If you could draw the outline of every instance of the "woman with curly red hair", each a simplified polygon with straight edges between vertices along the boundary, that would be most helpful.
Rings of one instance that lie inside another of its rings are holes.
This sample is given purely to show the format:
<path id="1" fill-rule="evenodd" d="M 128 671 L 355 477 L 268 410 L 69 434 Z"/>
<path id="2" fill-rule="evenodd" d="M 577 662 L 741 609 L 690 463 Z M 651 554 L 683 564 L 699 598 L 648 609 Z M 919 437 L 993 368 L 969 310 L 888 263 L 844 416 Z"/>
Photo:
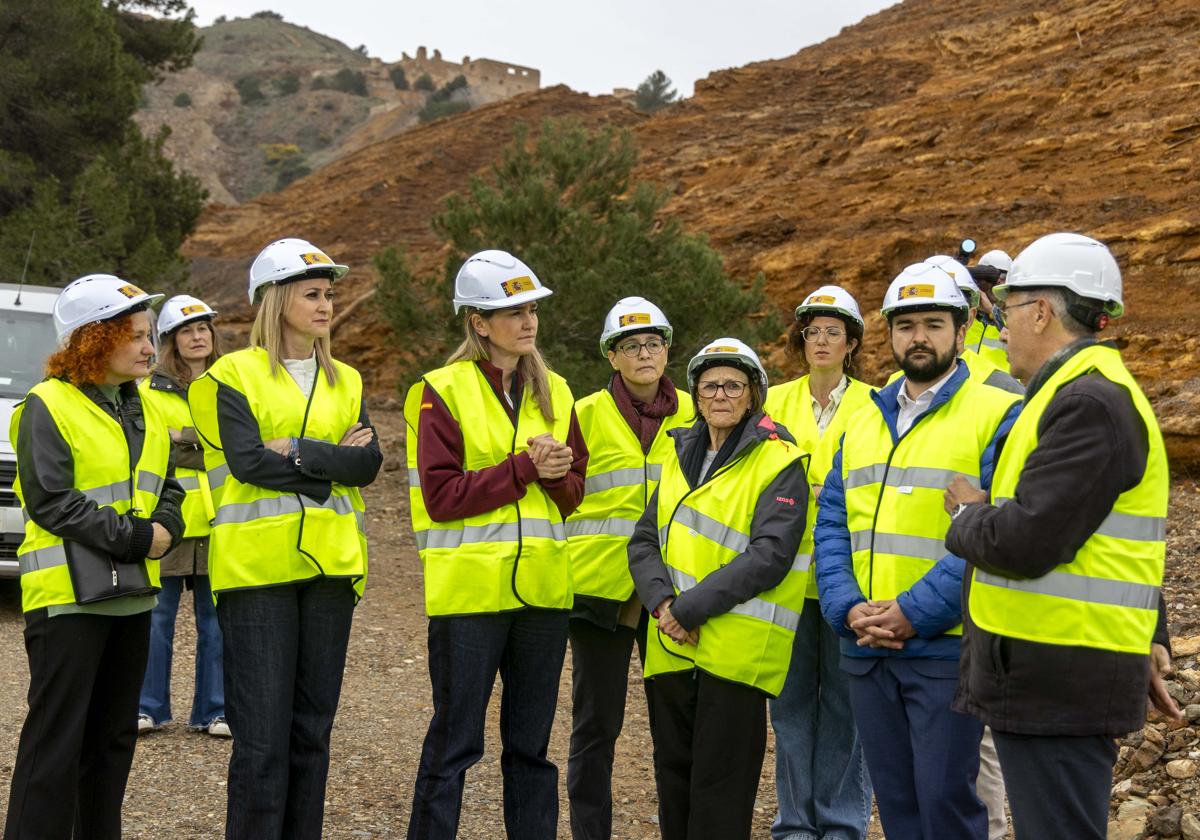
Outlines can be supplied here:
<path id="1" fill-rule="evenodd" d="M 147 307 L 159 299 L 112 275 L 88 275 L 69 284 L 56 301 L 53 316 L 62 348 L 47 361 L 47 379 L 35 386 L 11 416 L 10 435 L 17 453 L 18 478 L 15 487 L 26 521 L 24 539 L 18 551 L 30 673 L 29 710 L 19 739 L 4 837 L 120 837 L 121 806 L 135 746 L 138 698 L 147 656 L 150 617 L 159 583 L 157 558 L 166 553 L 184 530 L 179 508 L 184 494 L 172 475 L 167 425 L 152 407 L 141 404 L 135 380 L 148 374 L 153 356 Z"/>

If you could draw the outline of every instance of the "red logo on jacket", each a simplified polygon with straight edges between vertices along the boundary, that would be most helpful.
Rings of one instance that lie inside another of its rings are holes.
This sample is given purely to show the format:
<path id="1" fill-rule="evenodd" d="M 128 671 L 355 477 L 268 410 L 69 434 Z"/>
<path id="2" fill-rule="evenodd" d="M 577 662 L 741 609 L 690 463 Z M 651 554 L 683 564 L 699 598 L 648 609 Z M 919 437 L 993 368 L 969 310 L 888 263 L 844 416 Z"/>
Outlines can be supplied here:
<path id="1" fill-rule="evenodd" d="M 795 506 L 795 500 L 787 497 L 777 496 L 776 499 L 777 502 L 787 504 L 791 506 Z"/>

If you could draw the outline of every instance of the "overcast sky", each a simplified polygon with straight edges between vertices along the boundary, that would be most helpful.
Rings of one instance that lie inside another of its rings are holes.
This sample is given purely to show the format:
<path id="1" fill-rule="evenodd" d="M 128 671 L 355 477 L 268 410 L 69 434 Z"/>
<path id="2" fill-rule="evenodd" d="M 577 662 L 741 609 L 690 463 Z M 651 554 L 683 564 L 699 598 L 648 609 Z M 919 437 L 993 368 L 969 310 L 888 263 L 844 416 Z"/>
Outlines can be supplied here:
<path id="1" fill-rule="evenodd" d="M 893 0 L 840 0 L 836 3 L 795 0 L 617 0 L 584 3 L 571 0 L 511 0 L 506 4 L 481 0 L 334 0 L 192 0 L 200 25 L 209 25 L 217 16 L 244 17 L 265 8 L 282 14 L 285 20 L 338 39 L 351 47 L 366 44 L 369 54 L 391 62 L 423 45 L 439 49 L 446 60 L 486 57 L 540 69 L 543 87 L 561 83 L 592 94 L 609 93 L 614 87 L 634 87 L 656 68 L 664 70 L 684 96 L 691 94 L 694 82 L 715 70 L 791 55 L 805 46 L 824 40 L 869 14 L 892 4 Z"/>

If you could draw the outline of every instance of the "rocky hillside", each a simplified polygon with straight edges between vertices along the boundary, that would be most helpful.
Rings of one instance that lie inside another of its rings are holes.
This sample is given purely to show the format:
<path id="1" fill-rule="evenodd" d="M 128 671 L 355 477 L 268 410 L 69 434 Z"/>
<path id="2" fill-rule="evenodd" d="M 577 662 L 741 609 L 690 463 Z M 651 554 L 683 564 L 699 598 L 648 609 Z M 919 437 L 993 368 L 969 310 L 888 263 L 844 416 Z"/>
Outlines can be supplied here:
<path id="1" fill-rule="evenodd" d="M 392 66 L 328 37 L 261 12 L 254 17 L 225 20 L 199 31 L 204 40 L 191 68 L 168 76 L 161 84 L 147 86 L 137 122 L 149 133 L 165 123 L 173 130 L 166 151 L 183 168 L 201 179 L 215 203 L 229 204 L 270 192 L 353 151 L 416 126 L 428 93 L 398 88 L 389 75 L 394 67 L 409 68 L 405 81 L 410 87 L 428 67 L 433 84 L 443 85 L 455 74 L 455 65 L 436 56 L 427 61 L 423 47 L 415 61 L 407 56 Z M 453 98 L 474 105 L 508 97 L 503 79 L 486 81 L 488 59 L 462 68 L 474 82 Z"/>
<path id="2" fill-rule="evenodd" d="M 1196 96 L 1200 91 L 1200 9 L 1193 0 L 1131 4 L 1114 0 L 908 0 L 790 58 L 718 73 L 699 84 L 692 100 L 647 119 L 608 97 L 588 98 L 558 88 L 500 103 L 368 146 L 284 191 L 235 208 L 212 208 L 188 246 L 199 287 L 236 305 L 231 320 L 248 315 L 240 296 L 246 264 L 260 245 L 279 235 L 306 235 L 359 268 L 350 299 L 370 289 L 369 258 L 386 244 L 403 243 L 426 266 L 436 263 L 438 244 L 426 226 L 440 199 L 493 159 L 513 121 L 565 115 L 632 126 L 641 147 L 641 175 L 674 187 L 668 211 L 710 238 L 737 277 L 764 271 L 773 299 L 786 311 L 815 285 L 833 281 L 851 287 L 868 311 L 876 308 L 891 277 L 907 263 L 952 246 L 964 234 L 1014 253 L 1041 233 L 1062 229 L 1085 232 L 1109 242 L 1125 269 L 1128 316 L 1113 329 L 1156 402 L 1177 466 L 1200 461 L 1200 303 L 1200 224 L 1195 217 L 1195 165 L 1200 143 Z M 343 353 L 365 367 L 376 389 L 395 382 L 386 362 L 390 337 L 366 309 L 355 312 L 338 334 Z M 887 367 L 881 319 L 873 315 L 867 352 L 875 375 Z M 788 369 L 791 363 L 776 348 L 773 361 Z"/>

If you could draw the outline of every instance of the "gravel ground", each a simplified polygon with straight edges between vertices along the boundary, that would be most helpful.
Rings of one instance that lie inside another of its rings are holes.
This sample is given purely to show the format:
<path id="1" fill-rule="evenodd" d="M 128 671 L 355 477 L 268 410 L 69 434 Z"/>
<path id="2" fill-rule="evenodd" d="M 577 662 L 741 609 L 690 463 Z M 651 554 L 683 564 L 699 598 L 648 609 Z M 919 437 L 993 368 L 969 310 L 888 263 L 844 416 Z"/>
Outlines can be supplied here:
<path id="1" fill-rule="evenodd" d="M 403 837 L 420 746 L 431 712 L 425 656 L 425 632 L 419 564 L 409 528 L 401 415 L 394 410 L 372 412 L 388 453 L 387 468 L 367 495 L 372 564 L 366 595 L 355 618 L 340 709 L 334 728 L 324 836 L 333 839 Z M 226 770 L 230 743 L 185 730 L 191 695 L 194 636 L 191 607 L 183 604 L 178 618 L 173 703 L 176 723 L 139 740 L 125 805 L 125 836 L 132 838 L 218 838 L 223 836 Z M 651 840 L 658 837 L 650 739 L 639 679 L 631 679 L 625 731 L 618 745 L 615 778 L 614 840 Z M 0 668 L 0 772 L 0 798 L 6 802 L 28 681 L 17 586 L 5 581 L 0 596 Z M 1200 632 L 1196 599 L 1200 488 L 1190 478 L 1175 482 L 1167 590 L 1174 635 Z M 492 706 L 486 757 L 468 775 L 460 836 L 466 840 L 503 838 L 497 690 Z M 560 685 L 558 714 L 549 756 L 564 769 L 570 720 L 570 658 Z M 775 806 L 773 744 L 769 743 L 757 808 L 754 837 L 766 838 Z M 570 837 L 562 789 L 561 836 Z"/>

